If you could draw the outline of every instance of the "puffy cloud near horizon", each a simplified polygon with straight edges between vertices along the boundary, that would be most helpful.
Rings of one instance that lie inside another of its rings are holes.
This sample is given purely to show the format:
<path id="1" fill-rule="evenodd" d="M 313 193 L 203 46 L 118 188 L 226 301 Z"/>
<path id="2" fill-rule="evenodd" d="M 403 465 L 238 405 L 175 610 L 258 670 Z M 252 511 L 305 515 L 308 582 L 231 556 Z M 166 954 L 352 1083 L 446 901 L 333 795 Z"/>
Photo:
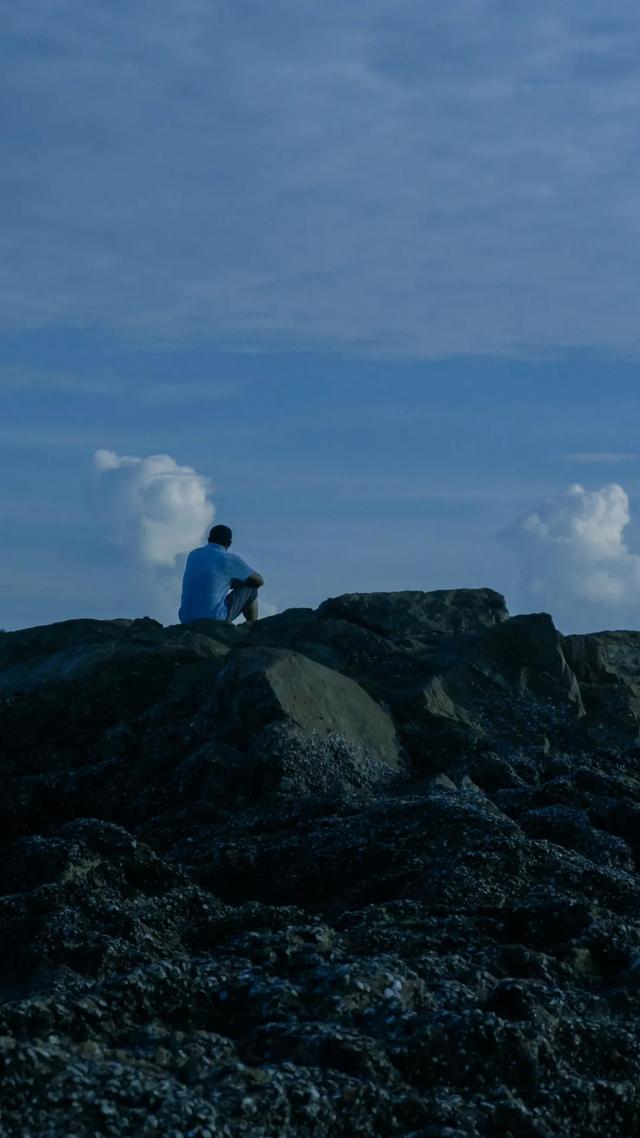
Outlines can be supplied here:
<path id="1" fill-rule="evenodd" d="M 520 517 L 499 536 L 515 551 L 521 563 L 521 583 L 523 607 L 541 609 L 551 612 L 563 632 L 590 631 L 605 627 L 637 627 L 640 617 L 640 555 L 630 551 L 624 540 L 624 532 L 631 520 L 629 498 L 623 486 L 611 482 L 593 491 L 576 483 L 542 502 L 535 510 Z"/>
<path id="2" fill-rule="evenodd" d="M 209 496 L 212 488 L 208 479 L 188 466 L 181 466 L 169 455 L 159 454 L 142 457 L 120 455 L 111 450 L 101 449 L 94 454 L 94 465 L 98 475 L 99 507 L 105 522 L 107 539 L 115 543 L 137 579 L 136 587 L 155 608 L 150 614 L 165 622 L 175 622 L 183 554 L 202 542 L 215 516 L 215 508 Z"/>

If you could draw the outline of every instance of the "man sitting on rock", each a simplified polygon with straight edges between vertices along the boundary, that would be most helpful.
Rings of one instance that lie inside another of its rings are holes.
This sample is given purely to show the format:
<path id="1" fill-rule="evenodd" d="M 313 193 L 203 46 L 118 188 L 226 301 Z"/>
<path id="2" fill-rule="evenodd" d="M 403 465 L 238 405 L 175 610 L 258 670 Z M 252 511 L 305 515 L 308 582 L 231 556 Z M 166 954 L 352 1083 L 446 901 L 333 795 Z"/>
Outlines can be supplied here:
<path id="1" fill-rule="evenodd" d="M 264 583 L 262 576 L 251 568 L 238 556 L 229 552 L 232 541 L 232 531 L 226 525 L 216 525 L 209 531 L 208 544 L 190 552 L 187 559 L 183 580 L 179 619 L 182 624 L 201 619 L 232 622 L 242 613 L 248 623 L 258 619 L 257 591 Z"/>

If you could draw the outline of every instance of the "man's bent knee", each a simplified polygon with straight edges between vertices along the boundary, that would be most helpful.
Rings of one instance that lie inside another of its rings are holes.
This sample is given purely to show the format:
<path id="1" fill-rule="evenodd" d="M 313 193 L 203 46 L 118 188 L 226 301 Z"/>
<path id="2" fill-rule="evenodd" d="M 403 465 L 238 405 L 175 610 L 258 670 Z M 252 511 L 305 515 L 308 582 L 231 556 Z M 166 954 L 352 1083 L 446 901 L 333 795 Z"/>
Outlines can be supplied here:
<path id="1" fill-rule="evenodd" d="M 228 612 L 227 621 L 232 622 L 236 620 L 239 615 L 245 615 L 246 619 L 257 619 L 257 589 L 252 586 L 239 586 L 232 591 L 227 599 L 227 606 Z M 250 611 L 252 615 L 248 615 Z"/>

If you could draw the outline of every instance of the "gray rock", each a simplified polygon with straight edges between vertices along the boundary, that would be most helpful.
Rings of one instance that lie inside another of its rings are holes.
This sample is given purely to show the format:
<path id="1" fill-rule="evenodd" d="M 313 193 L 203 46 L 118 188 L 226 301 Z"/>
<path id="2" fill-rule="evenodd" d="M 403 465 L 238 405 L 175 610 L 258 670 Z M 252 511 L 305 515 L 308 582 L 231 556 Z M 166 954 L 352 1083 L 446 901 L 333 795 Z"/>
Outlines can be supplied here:
<path id="1" fill-rule="evenodd" d="M 640 632 L 617 631 L 605 632 L 574 635 L 563 637 L 563 649 L 572 667 L 581 681 L 588 683 L 613 684 L 624 684 L 630 681 L 638 682 L 640 671 Z"/>
<path id="2" fill-rule="evenodd" d="M 550 615 L 542 613 L 514 617 L 488 630 L 471 643 L 463 654 L 464 661 L 473 668 L 474 677 L 480 675 L 491 682 L 539 697 L 552 703 L 573 708 L 577 717 L 584 714 L 578 682 L 563 653 L 563 639 L 555 628 Z"/>
<path id="3" fill-rule="evenodd" d="M 397 693 L 417 684 L 422 676 L 427 681 L 433 670 L 413 653 L 392 643 L 389 638 L 346 620 L 325 617 L 321 619 L 309 610 L 293 610 L 257 623 L 251 633 L 251 645 L 291 649 L 355 680 L 377 699 L 392 699 Z"/>
<path id="4" fill-rule="evenodd" d="M 451 762 L 457 762 L 463 752 L 473 750 L 480 741 L 485 747 L 500 746 L 504 740 L 522 741 L 532 747 L 550 746 L 548 733 L 555 734 L 584 715 L 579 683 L 564 658 L 561 638 L 547 613 L 507 619 L 464 640 L 444 671 L 417 688 L 394 699 L 392 707 L 401 727 L 402 737 L 420 771 L 437 769 L 447 754 Z"/>
<path id="5" fill-rule="evenodd" d="M 516 1138 L 630 1138 L 640 1132 L 640 875 L 640 748 L 637 744 L 637 636 L 621 633 L 561 639 L 546 615 L 508 619 L 499 595 L 474 590 L 347 597 L 238 628 L 211 622 L 165 629 L 150 621 L 74 622 L 0 636 L 0 1068 L 3 1136 L 56 1138 L 163 1134 L 177 1138 L 350 1137 Z M 413 768 L 405 769 L 398 739 L 412 749 Z"/>
<path id="6" fill-rule="evenodd" d="M 325 601 L 318 610 L 319 615 L 354 623 L 401 644 L 421 642 L 432 645 L 449 638 L 456 638 L 488 628 L 507 619 L 508 613 L 504 599 L 501 595 L 489 589 L 459 589 L 428 592 L 411 591 L 388 593 L 348 594 Z"/>
<path id="7" fill-rule="evenodd" d="M 640 632 L 615 631 L 584 635 L 567 636 L 563 638 L 563 651 L 579 681 L 584 704 L 591 720 L 609 724 L 616 723 L 620 734 L 633 738 L 638 738 L 640 726 Z"/>
<path id="8" fill-rule="evenodd" d="M 173 666 L 193 660 L 220 660 L 228 649 L 221 641 L 180 626 L 166 630 L 154 620 L 146 619 L 132 621 L 126 620 L 107 621 L 87 620 L 70 621 L 0 635 L 0 696 L 12 693 L 50 689 L 58 685 L 85 684 L 96 677 L 102 686 L 108 685 L 110 672 L 115 677 L 124 671 L 131 677 L 136 675 L 136 668 L 148 667 L 156 677 L 163 665 Z"/>
<path id="9" fill-rule="evenodd" d="M 292 728 L 296 739 L 322 740 L 326 739 L 341 740 L 357 754 L 378 764 L 382 770 L 400 774 L 404 768 L 401 749 L 392 718 L 355 682 L 299 654 L 276 649 L 263 648 L 239 651 L 232 654 L 218 679 L 217 702 L 228 731 L 245 747 L 268 726 L 277 724 Z"/>

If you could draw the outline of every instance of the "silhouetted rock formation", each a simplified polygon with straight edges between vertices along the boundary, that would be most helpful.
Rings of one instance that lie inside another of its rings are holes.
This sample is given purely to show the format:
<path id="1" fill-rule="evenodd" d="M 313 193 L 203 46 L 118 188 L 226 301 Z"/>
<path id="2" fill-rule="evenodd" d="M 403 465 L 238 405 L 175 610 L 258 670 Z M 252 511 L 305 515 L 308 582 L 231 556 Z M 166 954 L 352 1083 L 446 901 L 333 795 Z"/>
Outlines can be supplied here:
<path id="1" fill-rule="evenodd" d="M 352 595 L 326 601 L 318 611 L 291 610 L 250 627 L 205 623 L 164 629 L 154 621 L 76 621 L 0 635 L 0 721 L 3 748 L 0 811 L 0 1010 L 1 1134 L 19 1138 L 151 1135 L 222 1138 L 396 1136 L 407 1138 L 602 1138 L 640 1133 L 640 746 L 640 633 L 616 632 L 562 638 L 546 614 L 509 618 L 502 597 L 488 589 Z"/>

